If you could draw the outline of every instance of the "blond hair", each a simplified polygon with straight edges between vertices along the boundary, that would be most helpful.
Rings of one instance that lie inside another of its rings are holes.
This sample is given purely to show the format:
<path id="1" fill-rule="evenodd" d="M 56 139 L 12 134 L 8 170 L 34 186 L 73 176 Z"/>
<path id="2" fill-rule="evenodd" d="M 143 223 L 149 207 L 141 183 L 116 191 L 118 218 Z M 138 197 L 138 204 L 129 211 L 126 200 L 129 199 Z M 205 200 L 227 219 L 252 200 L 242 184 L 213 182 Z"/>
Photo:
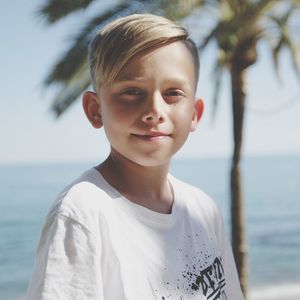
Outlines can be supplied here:
<path id="1" fill-rule="evenodd" d="M 104 28 L 97 32 L 90 45 L 89 54 L 89 60 L 91 76 L 94 89 L 96 91 L 102 86 L 106 86 L 113 82 L 127 62 L 136 54 L 154 47 L 159 47 L 177 41 L 183 41 L 188 49 L 191 53 L 194 60 L 196 81 L 198 81 L 199 65 L 199 60 L 197 48 L 195 44 L 190 38 L 186 29 L 163 17 L 150 14 L 135 14 L 120 18 L 108 24 Z"/>

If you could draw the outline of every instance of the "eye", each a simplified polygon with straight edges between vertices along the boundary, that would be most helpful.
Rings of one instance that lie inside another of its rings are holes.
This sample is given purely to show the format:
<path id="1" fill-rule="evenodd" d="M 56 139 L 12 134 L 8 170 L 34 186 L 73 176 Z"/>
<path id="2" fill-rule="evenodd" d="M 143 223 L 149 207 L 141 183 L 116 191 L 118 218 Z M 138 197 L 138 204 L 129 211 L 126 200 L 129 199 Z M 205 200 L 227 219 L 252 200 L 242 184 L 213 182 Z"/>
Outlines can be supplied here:
<path id="1" fill-rule="evenodd" d="M 185 94 L 182 90 L 176 89 L 169 89 L 171 90 L 167 90 L 164 94 L 164 96 L 167 101 L 172 103 L 177 102 L 183 98 L 184 96 L 185 98 Z"/>
<path id="2" fill-rule="evenodd" d="M 120 94 L 127 96 L 143 96 L 144 94 L 145 93 L 141 90 L 137 88 L 129 88 L 131 89 L 127 89 L 121 92 L 123 93 Z"/>
<path id="3" fill-rule="evenodd" d="M 138 102 L 144 97 L 145 93 L 144 91 L 138 88 L 126 88 L 119 93 L 119 100 L 120 98 L 121 102 L 128 103 L 133 103 L 131 104 Z"/>
<path id="4" fill-rule="evenodd" d="M 171 90 L 166 92 L 166 96 L 176 96 L 174 97 L 178 96 L 177 97 L 182 95 L 182 93 L 180 91 L 176 90 Z"/>

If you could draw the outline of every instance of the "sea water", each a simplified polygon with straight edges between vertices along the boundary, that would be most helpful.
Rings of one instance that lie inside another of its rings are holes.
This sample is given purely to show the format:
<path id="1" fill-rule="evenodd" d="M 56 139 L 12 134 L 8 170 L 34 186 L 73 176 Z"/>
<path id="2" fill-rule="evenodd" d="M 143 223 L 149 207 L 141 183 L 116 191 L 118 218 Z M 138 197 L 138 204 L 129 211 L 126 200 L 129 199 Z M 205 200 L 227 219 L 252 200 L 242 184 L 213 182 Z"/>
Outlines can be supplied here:
<path id="1" fill-rule="evenodd" d="M 245 158 L 242 163 L 243 185 L 245 204 L 249 260 L 249 277 L 252 294 L 258 299 L 274 298 L 285 299 L 298 293 L 300 288 L 300 155 L 289 157 L 259 157 Z M 29 280 L 33 270 L 34 254 L 42 223 L 51 204 L 61 189 L 83 172 L 94 165 L 94 163 L 39 165 L 0 165 L 0 300 L 16 300 L 24 296 Z M 230 190 L 229 185 L 230 163 L 229 159 L 190 159 L 188 160 L 174 160 L 171 173 L 179 178 L 201 188 L 216 200 L 222 211 L 228 231 L 230 227 Z"/>

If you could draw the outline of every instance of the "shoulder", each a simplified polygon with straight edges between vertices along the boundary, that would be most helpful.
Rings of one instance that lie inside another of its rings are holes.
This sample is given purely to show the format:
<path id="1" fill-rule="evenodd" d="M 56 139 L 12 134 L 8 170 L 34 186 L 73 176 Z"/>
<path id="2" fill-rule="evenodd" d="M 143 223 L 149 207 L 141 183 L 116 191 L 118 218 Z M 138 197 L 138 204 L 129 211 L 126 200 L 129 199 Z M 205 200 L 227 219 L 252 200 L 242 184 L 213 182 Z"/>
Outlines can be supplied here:
<path id="1" fill-rule="evenodd" d="M 100 175 L 95 169 L 90 169 L 84 173 L 77 179 L 69 185 L 60 193 L 50 209 L 46 219 L 50 220 L 58 216 L 61 218 L 71 220 L 85 227 L 90 231 L 92 231 L 92 229 L 99 220 L 99 218 L 103 212 L 109 210 L 112 196 L 112 193 L 106 185 L 106 183 Z"/>
<path id="2" fill-rule="evenodd" d="M 169 177 L 173 186 L 176 193 L 180 194 L 180 198 L 184 198 L 184 202 L 188 205 L 196 205 L 201 207 L 209 211 L 218 211 L 218 208 L 216 202 L 209 195 L 199 188 L 183 181 L 171 175 Z"/>
<path id="3" fill-rule="evenodd" d="M 199 188 L 185 182 L 174 177 L 175 176 L 170 176 L 170 179 L 174 187 L 175 193 L 180 198 L 180 202 L 188 209 L 190 214 L 194 215 L 199 219 L 200 217 L 202 221 L 210 226 L 218 227 L 220 222 L 223 222 L 222 216 L 219 208 L 217 204 L 214 199 L 213 199 L 206 193 Z"/>

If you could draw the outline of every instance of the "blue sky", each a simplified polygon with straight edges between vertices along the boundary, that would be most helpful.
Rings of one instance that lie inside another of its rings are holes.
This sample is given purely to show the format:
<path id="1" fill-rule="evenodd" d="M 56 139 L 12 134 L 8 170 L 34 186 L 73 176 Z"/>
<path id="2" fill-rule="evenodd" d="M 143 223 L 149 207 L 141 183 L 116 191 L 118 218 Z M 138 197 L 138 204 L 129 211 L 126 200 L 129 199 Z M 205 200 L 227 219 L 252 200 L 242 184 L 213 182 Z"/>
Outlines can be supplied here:
<path id="1" fill-rule="evenodd" d="M 12 0 L 1 3 L 0 18 L 1 51 L 0 60 L 0 93 L 0 163 L 26 163 L 84 161 L 99 161 L 107 155 L 109 148 L 103 130 L 94 130 L 85 118 L 79 100 L 61 119 L 56 120 L 50 111 L 50 102 L 53 91 L 43 89 L 42 82 L 52 64 L 63 52 L 69 44 L 69 40 L 85 19 L 85 14 L 81 13 L 53 26 L 48 26 L 34 13 L 42 1 L 37 0 L 21 1 Z M 288 55 L 284 54 L 281 59 L 282 82 L 281 86 L 273 73 L 273 67 L 266 45 L 261 44 L 259 48 L 259 60 L 256 66 L 250 69 L 248 81 L 248 93 L 243 154 L 248 155 L 279 155 L 300 154 L 300 85 L 292 70 Z M 211 46 L 201 58 L 201 78 L 197 94 L 206 99 L 206 111 L 197 131 L 191 135 L 186 144 L 175 157 L 201 157 L 230 156 L 232 149 L 232 144 L 229 78 L 225 77 L 215 124 L 211 125 L 211 107 L 212 83 L 211 69 L 214 50 Z M 286 109 L 272 114 L 273 109 L 286 105 Z M 296 99 L 293 105 L 288 105 L 292 99 Z"/>

